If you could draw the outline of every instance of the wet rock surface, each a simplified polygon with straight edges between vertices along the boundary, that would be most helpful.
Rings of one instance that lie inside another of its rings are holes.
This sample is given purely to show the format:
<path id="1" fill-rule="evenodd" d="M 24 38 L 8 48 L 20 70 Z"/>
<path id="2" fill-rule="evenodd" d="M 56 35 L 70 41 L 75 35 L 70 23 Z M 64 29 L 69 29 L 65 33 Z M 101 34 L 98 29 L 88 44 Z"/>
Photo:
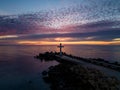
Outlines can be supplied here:
<path id="1" fill-rule="evenodd" d="M 46 75 L 46 71 L 44 71 L 43 76 L 43 78 L 45 82 L 50 84 L 50 86 L 51 90 L 119 90 L 118 85 L 119 87 L 120 83 L 115 77 L 109 77 L 105 75 L 105 74 L 100 71 L 95 69 L 89 68 L 86 67 L 86 68 L 79 65 L 69 64 L 65 64 L 64 63 L 54 66 L 50 67 Z"/>

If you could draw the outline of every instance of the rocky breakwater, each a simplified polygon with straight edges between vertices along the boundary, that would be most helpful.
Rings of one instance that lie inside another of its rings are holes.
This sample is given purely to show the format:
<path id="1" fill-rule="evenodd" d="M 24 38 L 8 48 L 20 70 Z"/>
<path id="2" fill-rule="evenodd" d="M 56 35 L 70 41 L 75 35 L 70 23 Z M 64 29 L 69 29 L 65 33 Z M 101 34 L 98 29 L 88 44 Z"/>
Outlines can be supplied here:
<path id="1" fill-rule="evenodd" d="M 79 61 L 80 59 L 80 61 L 84 61 L 84 62 L 93 64 L 104 67 L 115 70 L 116 71 L 120 72 L 120 63 L 116 61 L 115 62 L 111 62 L 103 59 L 101 58 L 84 58 L 76 56 L 74 56 L 70 54 L 71 55 L 64 53 L 62 53 L 63 55 L 73 59 L 75 59 Z M 56 57 L 59 56 L 60 53 L 58 52 L 44 52 L 46 53 L 41 53 L 35 56 L 34 57 L 41 60 L 42 62 L 43 60 L 48 61 L 55 60 L 60 62 L 64 62 L 65 64 L 66 60 L 63 59 L 62 61 L 60 57 Z"/>
<path id="2" fill-rule="evenodd" d="M 69 64 L 62 64 L 64 63 L 54 66 L 50 67 L 48 71 L 44 71 L 43 74 L 43 78 L 45 81 L 45 82 L 50 84 L 50 86 L 51 90 L 118 90 L 120 89 L 119 87 L 120 83 L 115 77 L 111 77 L 107 76 L 103 73 L 100 71 L 95 69 L 89 68 L 86 67 L 86 68 L 79 65 Z"/>

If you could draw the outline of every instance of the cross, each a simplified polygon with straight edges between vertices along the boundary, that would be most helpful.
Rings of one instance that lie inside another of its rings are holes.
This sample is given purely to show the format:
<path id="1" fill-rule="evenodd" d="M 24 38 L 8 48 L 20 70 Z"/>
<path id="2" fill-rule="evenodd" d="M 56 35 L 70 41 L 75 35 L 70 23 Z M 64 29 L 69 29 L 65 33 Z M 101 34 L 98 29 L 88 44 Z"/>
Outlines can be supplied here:
<path id="1" fill-rule="evenodd" d="M 60 56 L 62 56 L 62 49 L 64 46 L 63 47 L 61 42 L 60 45 L 57 47 L 60 48 Z"/>

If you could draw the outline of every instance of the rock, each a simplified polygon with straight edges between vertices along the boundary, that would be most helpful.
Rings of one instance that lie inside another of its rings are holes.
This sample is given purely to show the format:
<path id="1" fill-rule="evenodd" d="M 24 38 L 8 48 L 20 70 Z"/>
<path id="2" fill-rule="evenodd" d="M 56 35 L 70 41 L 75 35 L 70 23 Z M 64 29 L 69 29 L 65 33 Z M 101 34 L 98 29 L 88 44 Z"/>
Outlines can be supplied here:
<path id="1" fill-rule="evenodd" d="M 42 74 L 42 75 L 46 76 L 44 75 L 47 75 L 47 71 L 43 71 Z"/>

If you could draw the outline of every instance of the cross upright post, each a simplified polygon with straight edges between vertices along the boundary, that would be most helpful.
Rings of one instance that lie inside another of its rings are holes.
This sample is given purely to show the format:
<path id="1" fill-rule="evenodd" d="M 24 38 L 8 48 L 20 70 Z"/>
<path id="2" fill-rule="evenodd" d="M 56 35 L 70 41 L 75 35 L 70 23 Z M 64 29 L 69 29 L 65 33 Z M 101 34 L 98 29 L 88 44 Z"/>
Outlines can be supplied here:
<path id="1" fill-rule="evenodd" d="M 61 42 L 60 45 L 57 47 L 60 48 L 60 56 L 62 56 L 62 49 L 64 46 L 63 47 Z"/>

